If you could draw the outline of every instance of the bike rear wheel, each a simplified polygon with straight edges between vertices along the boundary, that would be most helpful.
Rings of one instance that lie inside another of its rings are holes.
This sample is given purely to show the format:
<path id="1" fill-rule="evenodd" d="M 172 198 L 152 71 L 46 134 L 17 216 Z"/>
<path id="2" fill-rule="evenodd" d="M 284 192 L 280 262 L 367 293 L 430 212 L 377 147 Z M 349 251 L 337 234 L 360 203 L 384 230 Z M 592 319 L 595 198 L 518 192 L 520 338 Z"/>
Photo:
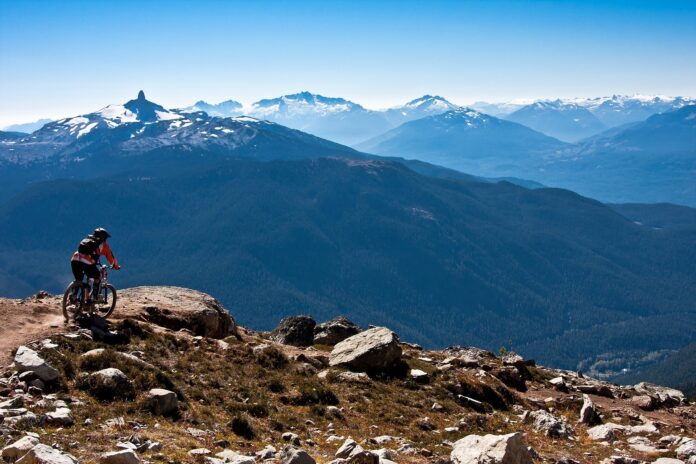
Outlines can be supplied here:
<path id="1" fill-rule="evenodd" d="M 62 302 L 62 309 L 65 323 L 69 322 L 71 314 L 74 317 L 81 313 L 82 308 L 84 304 L 84 292 L 85 284 L 78 281 L 74 281 L 69 285 L 64 294 Z"/>
<path id="2" fill-rule="evenodd" d="M 92 311 L 95 314 L 105 319 L 111 315 L 116 305 L 117 297 L 116 289 L 112 285 L 108 284 L 100 289 L 99 295 L 92 297 L 94 303 Z"/>

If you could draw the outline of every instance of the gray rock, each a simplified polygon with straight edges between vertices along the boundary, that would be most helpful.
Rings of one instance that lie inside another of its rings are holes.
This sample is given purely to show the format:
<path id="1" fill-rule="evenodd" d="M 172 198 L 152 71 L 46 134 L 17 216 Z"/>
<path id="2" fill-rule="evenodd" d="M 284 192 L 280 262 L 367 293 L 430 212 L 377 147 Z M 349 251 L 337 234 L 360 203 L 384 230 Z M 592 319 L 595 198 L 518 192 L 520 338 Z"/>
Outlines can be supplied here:
<path id="1" fill-rule="evenodd" d="M 352 464 L 380 464 L 380 458 L 375 454 L 369 451 L 363 450 L 354 453 L 348 458 L 347 463 Z"/>
<path id="2" fill-rule="evenodd" d="M 153 414 L 165 416 L 175 414 L 178 410 L 178 400 L 176 394 L 173 392 L 165 389 L 155 388 L 149 391 L 146 397 L 146 403 L 148 408 Z"/>
<path id="3" fill-rule="evenodd" d="M 658 401 L 653 397 L 649 395 L 638 395 L 632 397 L 630 401 L 632 405 L 641 409 L 645 411 L 651 411 L 655 409 L 658 403 Z"/>
<path id="4" fill-rule="evenodd" d="M 225 463 L 234 464 L 255 464 L 255 459 L 252 457 L 243 455 L 231 450 L 225 450 L 214 455 Z"/>
<path id="5" fill-rule="evenodd" d="M 364 449 L 356 442 L 351 438 L 347 438 L 344 442 L 339 448 L 335 454 L 336 458 L 348 458 L 352 455 L 364 451 Z"/>
<path id="6" fill-rule="evenodd" d="M 653 461 L 653 464 L 684 464 L 684 461 L 683 461 L 679 459 L 670 458 L 666 458 L 662 457 L 664 458 L 658 458 L 657 460 Z"/>
<path id="7" fill-rule="evenodd" d="M 106 368 L 89 375 L 87 382 L 89 392 L 98 398 L 108 400 L 118 398 L 129 398 L 134 396 L 134 389 L 132 383 L 124 373 L 118 369 L 114 368 Z"/>
<path id="8" fill-rule="evenodd" d="M 591 400 L 587 394 L 583 394 L 583 405 L 581 409 L 580 414 L 579 422 L 591 426 L 601 424 L 602 420 L 597 409 L 595 405 Z"/>
<path id="9" fill-rule="evenodd" d="M 346 339 L 336 345 L 330 355 L 330 366 L 343 366 L 360 371 L 374 371 L 388 369 L 400 360 L 402 352 L 397 335 L 389 329 L 382 327 L 376 327 L 360 333 Z"/>
<path id="10" fill-rule="evenodd" d="M 298 315 L 285 318 L 280 323 L 271 333 L 271 340 L 282 344 L 296 346 L 312 346 L 314 338 L 314 331 L 316 323 L 312 317 L 305 315 Z"/>
<path id="11" fill-rule="evenodd" d="M 626 427 L 622 425 L 613 423 L 608 423 L 592 427 L 587 430 L 588 435 L 592 440 L 599 441 L 614 441 L 617 437 L 617 433 L 626 433 Z"/>
<path id="12" fill-rule="evenodd" d="M 692 457 L 696 456 L 696 439 L 691 439 L 681 444 L 676 450 L 677 457 L 681 459 L 686 460 Z"/>
<path id="13" fill-rule="evenodd" d="M 314 328 L 314 344 L 330 345 L 334 345 L 360 332 L 360 328 L 342 315 L 331 320 L 318 325 Z"/>
<path id="14" fill-rule="evenodd" d="M 316 462 L 305 450 L 289 446 L 284 448 L 281 454 L 280 458 L 281 464 L 316 464 Z"/>
<path id="15" fill-rule="evenodd" d="M 409 374 L 412 379 L 416 382 L 421 383 L 427 383 L 429 380 L 429 376 L 426 372 L 419 369 L 411 369 Z"/>
<path id="16" fill-rule="evenodd" d="M 18 372 L 31 372 L 44 382 L 49 382 L 57 380 L 59 376 L 58 370 L 51 366 L 33 350 L 25 346 L 20 346 L 17 350 L 14 359 L 15 366 Z"/>
<path id="17" fill-rule="evenodd" d="M 277 451 L 276 448 L 271 445 L 267 445 L 265 448 L 257 452 L 256 453 L 256 457 L 260 460 L 264 460 L 273 459 L 275 456 Z"/>
<path id="18" fill-rule="evenodd" d="M 651 396 L 655 398 L 659 401 L 660 406 L 664 406 L 669 407 L 681 405 L 685 403 L 686 399 L 685 395 L 679 390 L 661 386 L 645 382 L 641 382 L 633 387 L 638 393 Z"/>
<path id="19" fill-rule="evenodd" d="M 282 434 L 281 438 L 285 441 L 290 443 L 293 445 L 299 446 L 301 444 L 301 440 L 299 436 L 297 434 L 290 432 L 286 432 Z"/>
<path id="20" fill-rule="evenodd" d="M 26 412 L 22 414 L 4 418 L 3 425 L 17 430 L 24 430 L 32 428 L 37 426 L 41 424 L 42 419 L 32 412 Z"/>
<path id="21" fill-rule="evenodd" d="M 3 448 L 2 452 L 2 456 L 4 460 L 14 461 L 25 454 L 34 447 L 39 444 L 39 440 L 37 438 L 30 436 L 25 436 L 7 446 Z"/>
<path id="22" fill-rule="evenodd" d="M 74 419 L 70 409 L 66 407 L 59 407 L 53 411 L 46 414 L 46 419 L 47 423 L 54 425 L 63 426 L 70 426 L 74 424 Z"/>
<path id="23" fill-rule="evenodd" d="M 550 437 L 559 438 L 567 438 L 573 435 L 574 433 L 571 427 L 569 426 L 564 418 L 554 415 L 544 410 L 532 411 L 528 416 L 533 423 L 534 428 L 539 431 Z"/>
<path id="24" fill-rule="evenodd" d="M 520 433 L 513 433 L 505 435 L 470 435 L 463 438 L 454 443 L 450 458 L 454 464 L 532 464 L 532 460 Z"/>
<path id="25" fill-rule="evenodd" d="M 105 453 L 100 456 L 99 461 L 102 464 L 140 464 L 141 461 L 136 452 L 132 450 L 128 449 L 124 449 L 117 451 L 109 452 Z"/>
<path id="26" fill-rule="evenodd" d="M 37 444 L 22 457 L 16 461 L 16 464 L 77 464 L 78 462 L 76 458 L 71 455 L 43 444 Z"/>

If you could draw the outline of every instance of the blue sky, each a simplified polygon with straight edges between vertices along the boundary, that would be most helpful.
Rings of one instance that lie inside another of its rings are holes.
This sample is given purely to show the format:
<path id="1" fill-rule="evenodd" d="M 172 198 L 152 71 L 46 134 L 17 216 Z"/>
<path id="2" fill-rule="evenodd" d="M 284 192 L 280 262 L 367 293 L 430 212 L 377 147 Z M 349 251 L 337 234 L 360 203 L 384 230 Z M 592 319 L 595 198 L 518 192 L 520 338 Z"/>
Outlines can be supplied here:
<path id="1" fill-rule="evenodd" d="M 503 101 L 520 98 L 574 97 L 640 93 L 696 96 L 696 2 L 644 1 L 419 1 L 212 1 L 0 1 L 0 125 L 88 112 L 132 97 L 143 88 L 148 98 L 169 107 L 186 106 L 199 99 L 215 102 L 231 98 L 245 103 L 303 90 L 347 98 L 372 108 L 395 105 L 427 93 L 438 94 L 462 105 L 476 100 Z"/>

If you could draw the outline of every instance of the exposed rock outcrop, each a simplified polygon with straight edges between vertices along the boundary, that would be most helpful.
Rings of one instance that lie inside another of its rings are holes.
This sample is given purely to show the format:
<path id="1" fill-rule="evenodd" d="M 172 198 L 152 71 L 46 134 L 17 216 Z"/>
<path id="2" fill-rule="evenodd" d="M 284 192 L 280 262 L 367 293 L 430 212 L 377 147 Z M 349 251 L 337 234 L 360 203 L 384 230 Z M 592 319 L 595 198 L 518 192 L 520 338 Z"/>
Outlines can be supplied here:
<path id="1" fill-rule="evenodd" d="M 116 312 L 115 317 L 132 316 L 172 330 L 186 329 L 197 335 L 213 338 L 224 338 L 231 335 L 237 335 L 237 326 L 229 312 L 214 298 L 204 293 L 184 288 L 163 286 L 154 287 L 150 286 L 128 288 L 119 293 L 119 307 Z"/>
<path id="2" fill-rule="evenodd" d="M 348 319 L 342 316 L 339 316 L 331 320 L 320 324 L 315 327 L 314 334 L 314 344 L 330 345 L 334 345 L 360 332 L 360 328 Z"/>
<path id="3" fill-rule="evenodd" d="M 314 341 L 314 332 L 316 323 L 312 317 L 304 315 L 286 317 L 280 323 L 271 333 L 271 339 L 276 342 L 282 344 L 302 347 L 312 345 Z"/>
<path id="4" fill-rule="evenodd" d="M 388 369 L 400 360 L 402 353 L 398 336 L 389 329 L 382 327 L 376 327 L 352 336 L 337 344 L 332 351 L 329 362 L 331 366 L 344 366 L 359 371 L 372 371 Z"/>

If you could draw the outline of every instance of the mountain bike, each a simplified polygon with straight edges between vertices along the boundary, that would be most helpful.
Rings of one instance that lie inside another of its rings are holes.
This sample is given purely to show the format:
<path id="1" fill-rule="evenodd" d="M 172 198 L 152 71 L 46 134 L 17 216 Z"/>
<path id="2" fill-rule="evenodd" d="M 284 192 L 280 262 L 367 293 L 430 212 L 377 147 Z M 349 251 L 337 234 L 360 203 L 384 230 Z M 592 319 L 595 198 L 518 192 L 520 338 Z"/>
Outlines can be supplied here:
<path id="1" fill-rule="evenodd" d="M 108 283 L 108 271 L 114 267 L 98 264 L 100 273 L 100 281 L 98 287 L 92 290 L 91 301 L 87 300 L 88 291 L 90 287 L 89 283 L 82 281 L 73 281 L 67 288 L 64 294 L 62 302 L 62 307 L 65 323 L 69 323 L 71 312 L 74 320 L 84 313 L 94 314 L 106 319 L 111 315 L 115 307 L 117 299 L 117 293 L 115 287 Z"/>

